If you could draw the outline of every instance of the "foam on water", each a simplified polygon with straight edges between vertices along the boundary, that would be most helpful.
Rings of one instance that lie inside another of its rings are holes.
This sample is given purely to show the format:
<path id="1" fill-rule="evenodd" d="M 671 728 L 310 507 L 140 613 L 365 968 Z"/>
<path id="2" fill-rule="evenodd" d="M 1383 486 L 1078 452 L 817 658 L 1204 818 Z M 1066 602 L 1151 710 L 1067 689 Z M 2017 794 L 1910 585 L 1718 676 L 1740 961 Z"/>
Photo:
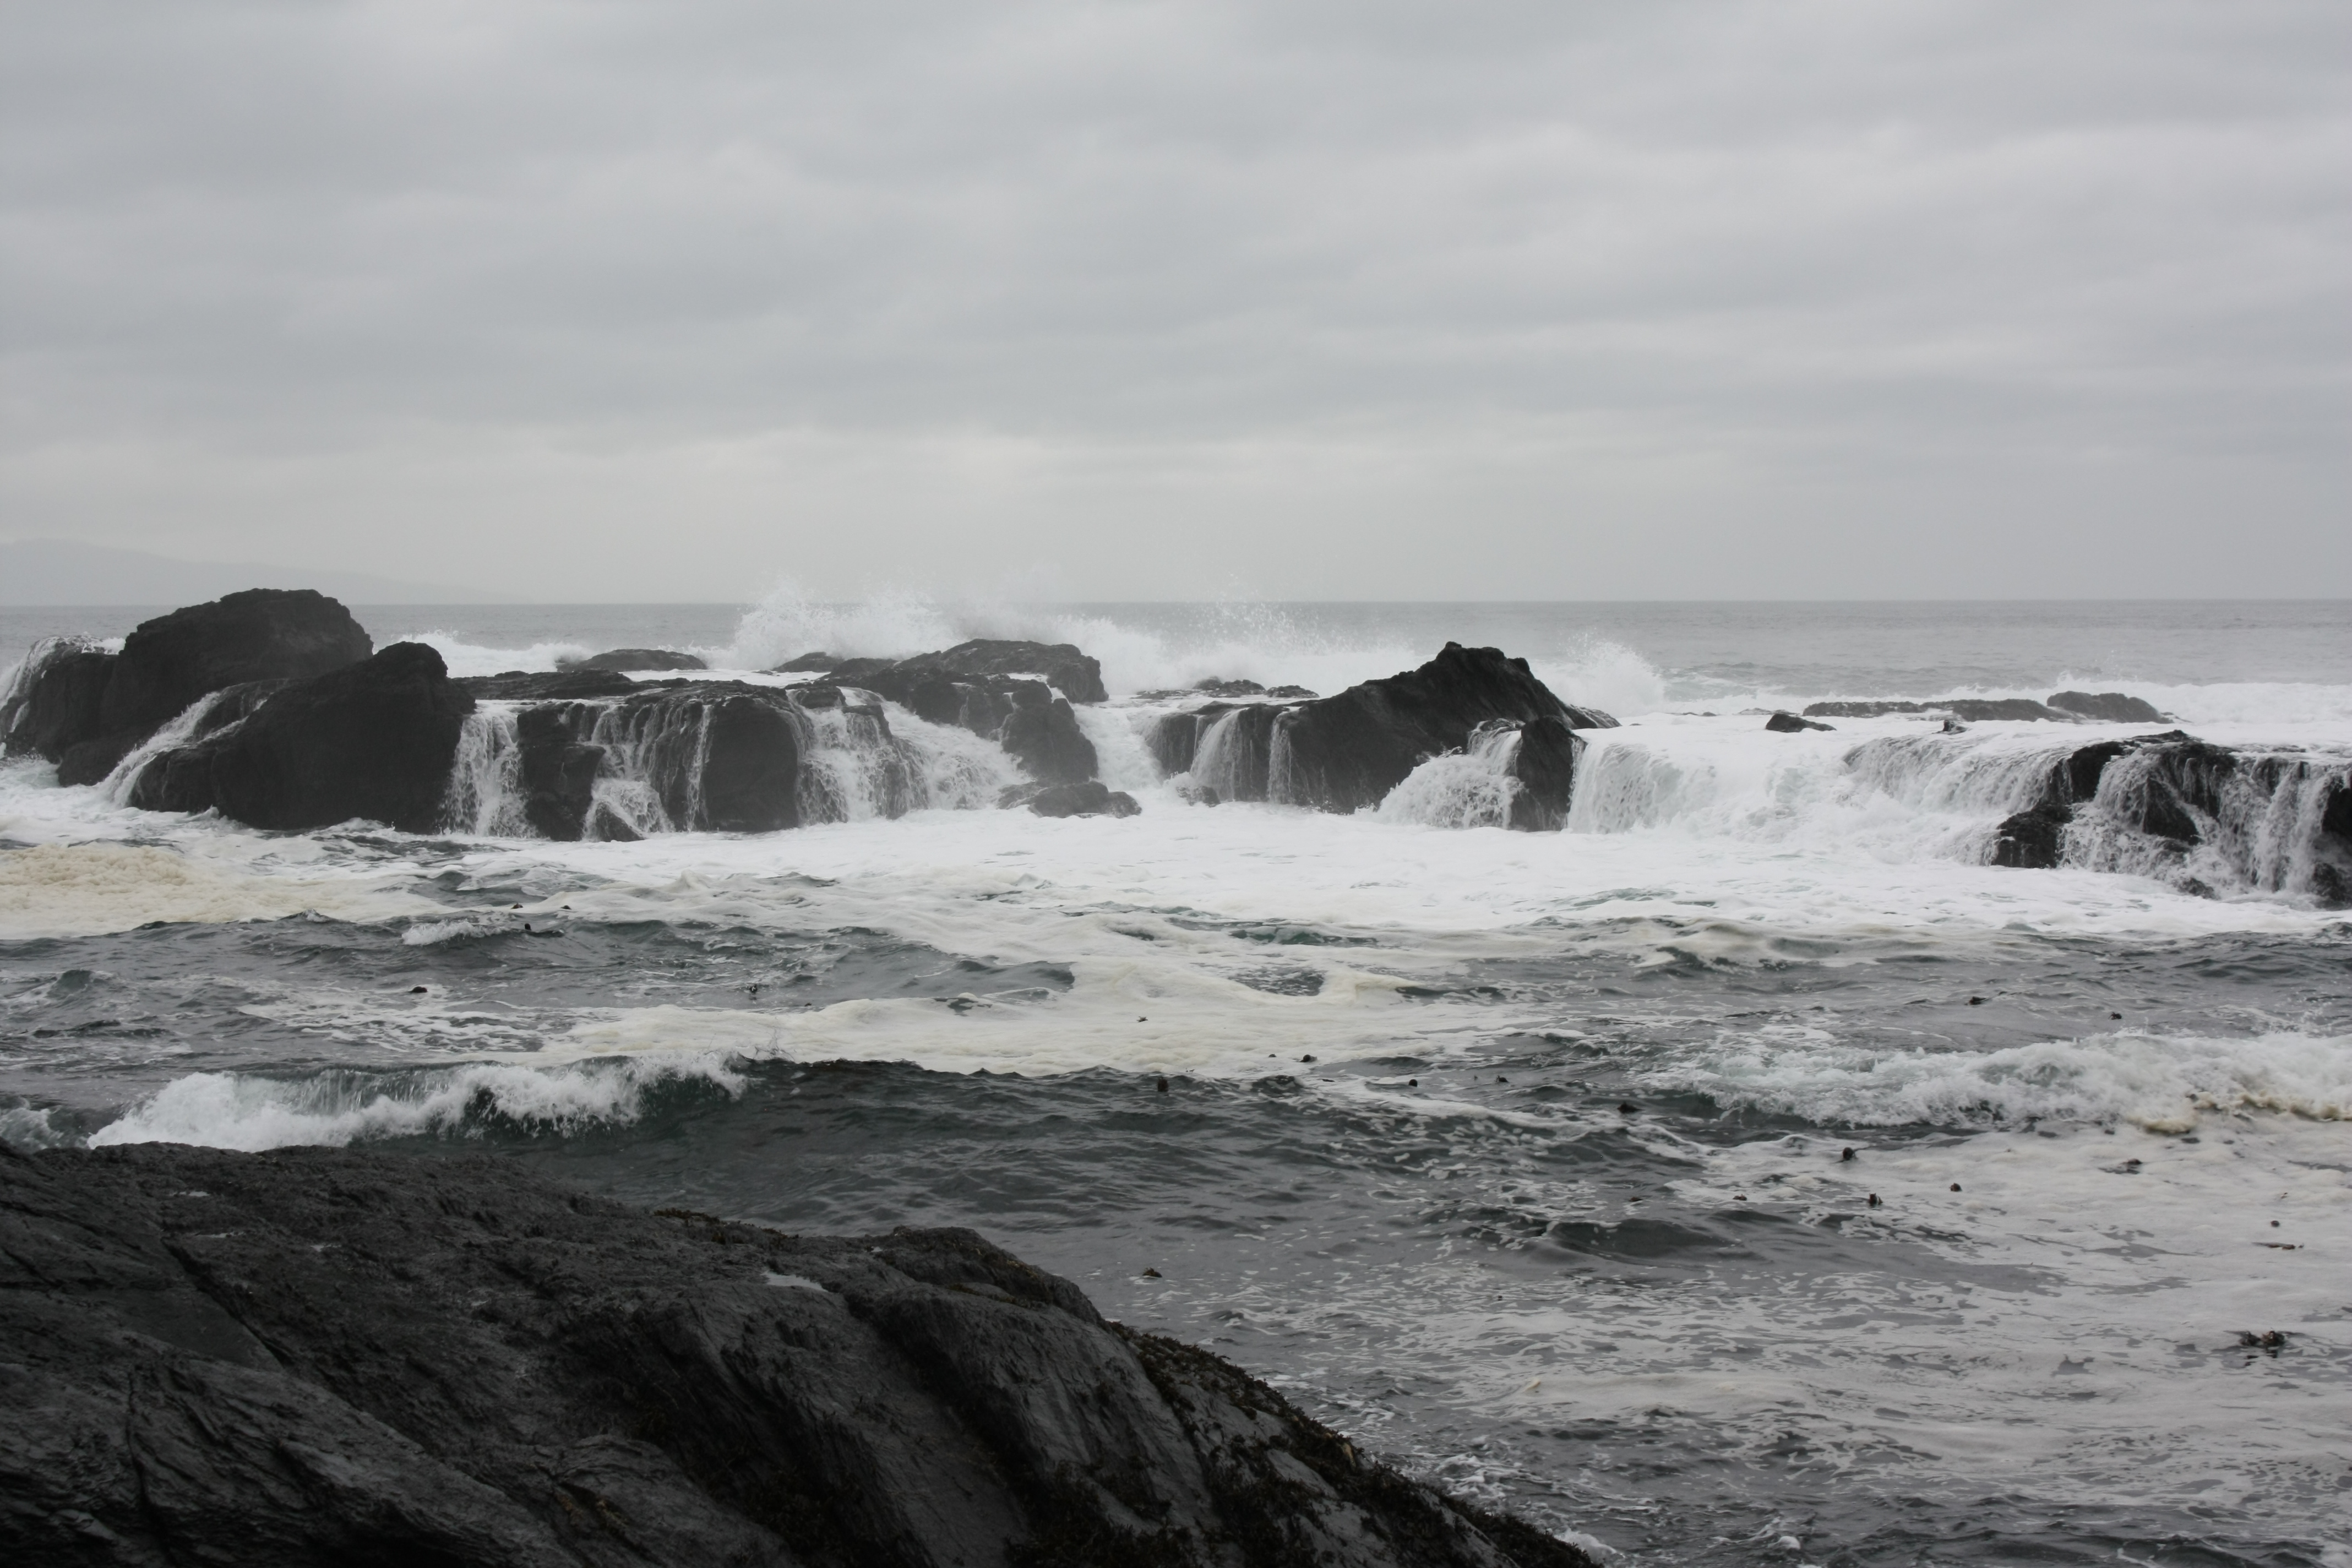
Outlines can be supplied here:
<path id="1" fill-rule="evenodd" d="M 1794 1115 L 1824 1126 L 2026 1126 L 2039 1120 L 2131 1125 L 2159 1133 L 2192 1132 L 2204 1114 L 2261 1110 L 2331 1121 L 2352 1116 L 2352 1038 L 2278 1032 L 2225 1038 L 2171 1036 L 2136 1030 L 1987 1051 L 1921 1050 L 1896 1052 L 1841 1043 L 1823 1035 L 1777 1038 L 1778 1031 L 1755 1030 L 1746 1037 L 1640 1075 L 1656 1089 L 1703 1092 L 1722 1106 Z"/>
<path id="2" fill-rule="evenodd" d="M 742 1081 L 719 1054 L 678 1054 L 657 1061 L 630 1059 L 589 1063 L 554 1071 L 488 1062 L 398 1075 L 328 1070 L 296 1079 L 235 1073 L 197 1073 L 178 1079 L 89 1137 L 91 1147 L 159 1142 L 252 1152 L 297 1145 L 343 1145 L 357 1141 L 474 1131 L 496 1120 L 558 1134 L 596 1124 L 623 1124 L 637 1119 L 649 1094 L 668 1082 L 697 1081 L 738 1093 Z"/>
<path id="3" fill-rule="evenodd" d="M 0 939 L 54 938 L 125 931 L 152 922 L 207 922 L 270 920 L 311 913 L 348 920 L 392 920 L 434 906 L 427 900 L 373 879 L 335 877 L 318 879 L 245 873 L 160 847 L 92 841 L 79 844 L 43 844 L 18 850 L 0 850 Z"/>

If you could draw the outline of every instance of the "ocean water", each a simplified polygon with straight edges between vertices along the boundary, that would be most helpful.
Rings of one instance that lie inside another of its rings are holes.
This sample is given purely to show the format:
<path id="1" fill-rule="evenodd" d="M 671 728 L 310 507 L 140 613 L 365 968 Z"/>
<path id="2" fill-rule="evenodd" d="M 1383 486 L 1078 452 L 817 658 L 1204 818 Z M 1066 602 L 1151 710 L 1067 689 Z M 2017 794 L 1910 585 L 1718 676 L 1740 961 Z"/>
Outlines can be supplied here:
<path id="1" fill-rule="evenodd" d="M 1101 658 L 1113 700 L 1083 713 L 1109 781 L 1143 803 L 1138 818 L 1049 821 L 990 808 L 1003 758 L 894 715 L 965 805 L 759 836 L 657 834 L 634 844 L 560 844 L 493 833 L 277 835 L 131 810 L 28 761 L 0 765 L 0 1129 L 23 1145 L 167 1139 L 242 1148 L 373 1140 L 430 1155 L 487 1150 L 622 1197 L 821 1230 L 969 1224 L 1084 1285 L 1108 1315 L 1214 1347 L 1406 1468 L 1642 1563 L 2352 1563 L 2352 921 L 2301 891 L 2293 822 L 2234 859 L 2175 868 L 2090 855 L 2053 871 L 1983 865 L 1991 828 L 2053 754 L 2132 727 L 1838 720 L 1832 732 L 1768 733 L 1760 712 L 1817 700 L 2129 691 L 2206 739 L 2298 758 L 2321 774 L 2352 761 L 2352 605 L 2314 604 L 1094 605 L 814 605 L 782 593 L 756 606 L 362 607 L 376 641 L 430 640 L 459 674 L 535 668 L 613 645 L 684 647 L 745 672 L 803 653 L 902 655 L 982 635 L 1073 640 Z M 1436 759 L 1380 809 L 1340 817 L 1265 805 L 1187 805 L 1140 743 L 1168 689 L 1213 676 L 1334 689 L 1422 662 L 1450 638 L 1523 654 L 1559 694 L 1625 721 L 1591 733 L 1567 832 L 1498 830 L 1476 758 Z M 0 648 L 61 633 L 120 637 L 143 611 L 0 611 Z"/>

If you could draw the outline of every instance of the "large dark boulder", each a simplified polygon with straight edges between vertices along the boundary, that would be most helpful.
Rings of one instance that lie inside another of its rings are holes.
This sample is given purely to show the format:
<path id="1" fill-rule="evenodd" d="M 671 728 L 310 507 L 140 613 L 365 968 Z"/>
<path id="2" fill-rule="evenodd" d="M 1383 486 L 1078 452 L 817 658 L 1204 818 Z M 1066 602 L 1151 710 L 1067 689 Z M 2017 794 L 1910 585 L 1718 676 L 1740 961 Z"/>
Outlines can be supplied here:
<path id="1" fill-rule="evenodd" d="M 132 801 L 159 809 L 198 810 L 209 806 L 247 826 L 279 830 L 308 830 L 359 818 L 413 832 L 439 829 L 459 733 L 475 700 L 448 679 L 439 653 L 425 644 L 394 644 L 363 662 L 260 693 L 248 717 L 150 763 L 133 787 Z"/>
<path id="2" fill-rule="evenodd" d="M 800 826 L 799 784 L 801 763 L 798 725 L 777 704 L 747 692 L 722 697 L 709 710 L 700 786 L 699 816 L 694 826 L 719 831 L 765 832 Z"/>
<path id="3" fill-rule="evenodd" d="M 1344 813 L 1376 805 L 1423 760 L 1467 746 L 1472 731 L 1490 721 L 1556 720 L 1571 729 L 1614 726 L 1613 718 L 1565 704 L 1532 674 L 1526 660 L 1508 658 L 1495 648 L 1470 648 L 1449 642 L 1435 658 L 1415 670 L 1360 684 L 1339 694 L 1281 709 L 1270 747 L 1268 793 L 1276 801 Z"/>
<path id="4" fill-rule="evenodd" d="M 1808 731 L 1832 731 L 1834 726 L 1780 710 L 1769 715 L 1765 726 L 1767 731 L 1783 733 L 1797 733 Z"/>
<path id="5" fill-rule="evenodd" d="M 253 589 L 143 622 L 127 637 L 106 692 L 103 717 L 106 730 L 150 732 L 207 693 L 249 681 L 318 677 L 370 658 L 372 639 L 340 602 L 310 590 Z"/>
<path id="6" fill-rule="evenodd" d="M 0 721 L 9 752 L 35 752 L 58 763 L 61 784 L 97 783 L 156 731 L 207 694 L 248 682 L 306 679 L 347 667 L 370 656 L 372 641 L 342 605 L 314 591 L 255 589 L 151 619 L 131 633 L 120 656 L 69 647 L 55 651 L 26 672 Z"/>
<path id="7" fill-rule="evenodd" d="M 431 1564 L 437 1568 L 743 1564 L 836 1568 L 1038 1564 L 1117 1568 L 1590 1568 L 1585 1554 L 1518 1522 L 1452 1500 L 1380 1465 L 1247 1374 L 1205 1352 L 1104 1321 L 1079 1290 L 965 1231 L 904 1229 L 872 1238 L 798 1237 L 676 1210 L 655 1215 L 532 1180 L 500 1160 L 312 1149 L 252 1156 L 162 1145 L 29 1155 L 0 1147 L 0 1561 L 30 1563 Z"/>
<path id="8" fill-rule="evenodd" d="M 2152 703 L 2117 691 L 2095 694 L 2071 690 L 2055 693 L 2048 699 L 2047 707 L 2085 720 L 2124 723 L 2160 722 L 2165 717 Z"/>

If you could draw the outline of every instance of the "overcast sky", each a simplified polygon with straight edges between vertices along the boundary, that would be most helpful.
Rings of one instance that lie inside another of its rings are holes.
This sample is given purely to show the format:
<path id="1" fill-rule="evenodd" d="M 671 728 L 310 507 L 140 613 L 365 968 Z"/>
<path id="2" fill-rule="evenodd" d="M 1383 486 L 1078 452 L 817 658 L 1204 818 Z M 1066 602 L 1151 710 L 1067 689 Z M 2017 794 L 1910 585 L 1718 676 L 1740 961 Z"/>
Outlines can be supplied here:
<path id="1" fill-rule="evenodd" d="M 450 581 L 544 599 L 748 599 L 782 574 L 824 596 L 883 586 L 1034 598 L 2352 595 L 2352 7 L 2338 0 L 1492 4 L 545 3 L 226 4 L 0 0 L 0 533 Z"/>

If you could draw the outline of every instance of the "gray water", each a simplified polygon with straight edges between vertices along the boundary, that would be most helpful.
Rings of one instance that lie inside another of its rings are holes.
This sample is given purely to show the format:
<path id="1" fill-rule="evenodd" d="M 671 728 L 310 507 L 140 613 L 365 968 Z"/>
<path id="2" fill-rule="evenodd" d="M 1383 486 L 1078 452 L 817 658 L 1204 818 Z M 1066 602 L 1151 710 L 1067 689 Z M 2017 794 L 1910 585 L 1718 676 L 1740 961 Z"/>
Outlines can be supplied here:
<path id="1" fill-rule="evenodd" d="M 1088 717 L 1109 769 L 1147 689 L 1219 673 L 1333 688 L 1418 661 L 1448 637 L 1524 654 L 1556 689 L 1629 721 L 1596 742 L 1660 782 L 1639 813 L 1541 837 L 1251 806 L 1191 807 L 1147 779 L 1140 818 L 1049 823 L 1015 812 L 940 812 L 755 837 L 673 835 L 620 846 L 338 831 L 286 837 L 126 811 L 17 762 L 1 775 L 0 936 L 0 1126 L 26 1144 L 163 1137 L 242 1147 L 366 1139 L 431 1155 L 486 1150 L 626 1198 L 826 1231 L 970 1224 L 1084 1285 L 1110 1316 L 1215 1347 L 1406 1468 L 1646 1562 L 2352 1563 L 2352 922 L 2260 889 L 2202 899 L 2156 880 L 2079 870 L 2004 871 L 1967 858 L 1974 806 L 1864 789 L 1844 760 L 1852 745 L 1911 733 L 1898 718 L 1800 738 L 1768 734 L 1745 709 L 1818 698 L 2127 689 L 2218 738 L 2336 754 L 2352 746 L 2352 605 L 2306 605 L 431 606 L 362 609 L 376 640 L 426 634 L 467 672 L 617 645 L 688 647 L 753 667 L 801 651 L 901 653 L 980 633 L 1074 638 L 1104 658 L 1115 704 Z M 0 636 L 121 635 L 140 615 L 6 612 Z M 2044 745 L 2032 727 L 1979 726 L 1986 747 Z"/>

